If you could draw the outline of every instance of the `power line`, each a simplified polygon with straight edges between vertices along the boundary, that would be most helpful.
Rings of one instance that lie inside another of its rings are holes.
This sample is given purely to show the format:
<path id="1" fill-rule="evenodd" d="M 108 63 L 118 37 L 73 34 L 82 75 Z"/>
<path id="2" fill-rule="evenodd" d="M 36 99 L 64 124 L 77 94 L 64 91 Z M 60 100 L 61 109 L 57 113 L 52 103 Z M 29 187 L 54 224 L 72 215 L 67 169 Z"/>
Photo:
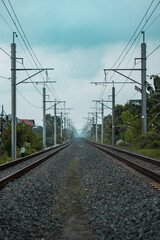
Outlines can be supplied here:
<path id="1" fill-rule="evenodd" d="M 134 94 L 130 99 L 131 100 L 139 93 L 137 92 L 135 93 Z"/>
<path id="2" fill-rule="evenodd" d="M 140 26 L 148 13 L 151 7 L 155 0 L 153 0 L 147 10 L 143 17 L 138 25 L 138 26 L 132 36 L 127 44 L 118 58 L 111 68 L 113 68 L 116 64 L 127 48 L 134 37 Z M 134 40 L 130 47 L 123 58 L 118 66 L 120 66 L 120 65 L 131 48 L 141 32 L 143 28 L 142 28 L 140 32 Z"/>
<path id="3" fill-rule="evenodd" d="M 160 13 L 154 20 L 144 31 L 147 31 L 156 21 L 160 16 Z"/>
<path id="4" fill-rule="evenodd" d="M 33 107 L 38 109 L 42 109 L 42 107 L 40 107 L 33 105 L 30 101 L 29 102 L 27 98 L 25 98 L 23 94 L 17 89 L 17 90 L 22 97 L 23 97 L 25 101 Z"/>
<path id="5" fill-rule="evenodd" d="M 138 26 L 131 37 L 129 41 L 125 47 L 122 51 L 122 52 L 119 57 L 118 57 L 116 61 L 112 66 L 111 68 L 113 68 L 117 63 L 118 62 L 125 51 L 127 50 L 128 51 L 125 54 L 120 62 L 117 67 L 118 68 L 122 63 L 125 58 L 133 45 L 140 34 L 142 30 L 141 30 L 137 36 L 134 40 L 132 44 L 131 45 L 128 50 L 126 49 L 128 48 L 128 47 L 135 35 L 141 25 L 143 21 L 147 15 L 149 11 L 155 0 L 152 0 L 152 1 L 143 17 L 138 25 Z M 104 89 L 103 93 L 101 89 L 101 93 L 100 98 L 102 98 L 105 91 Z M 115 74 L 114 72 L 110 79 L 110 82 Z M 106 90 L 107 85 L 105 88 Z M 102 88 L 103 90 L 103 85 Z"/>
<path id="6" fill-rule="evenodd" d="M 123 57 L 121 61 L 118 65 L 118 67 L 121 65 L 124 59 L 127 55 L 133 45 L 141 33 L 148 22 L 149 20 L 152 16 L 155 11 L 160 3 L 160 1 L 159 1 L 149 16 L 145 22 L 142 28 L 141 27 L 141 31 L 138 34 L 129 48 Z M 129 44 L 132 40 L 137 31 L 144 19 L 148 13 L 154 1 L 155 0 L 153 0 L 150 5 L 142 19 L 135 31 L 128 43 L 122 52 L 119 57 L 116 61 L 112 67 L 113 68 L 114 66 L 118 61 L 123 54 L 125 50 L 126 50 L 129 45 Z M 110 80 L 112 79 L 115 73 L 114 72 Z M 116 95 L 121 91 L 124 85 L 123 85 L 119 92 Z M 129 75 L 130 77 L 131 72 Z M 157 50 L 156 48 L 155 50 Z M 103 93 L 104 95 L 104 92 Z"/>
<path id="7" fill-rule="evenodd" d="M 12 31 L 13 32 L 14 32 L 13 28 L 12 28 L 2 15 L 0 12 L 0 15 L 1 17 L 8 26 Z"/>
<path id="8" fill-rule="evenodd" d="M 25 37 L 23 38 L 21 34 L 20 35 L 27 49 L 28 50 L 31 57 L 37 68 L 38 68 L 38 66 L 36 62 L 37 60 L 38 64 L 39 64 L 41 68 L 43 68 L 36 55 L 32 48 L 26 35 L 20 23 L 20 21 L 19 21 L 17 16 L 11 3 L 10 0 L 8 0 L 10 6 L 15 17 L 22 32 L 24 36 Z M 20 33 L 19 29 L 18 28 L 14 21 L 13 20 L 13 18 L 11 18 L 14 23 L 19 33 Z M 42 74 L 43 73 L 40 73 L 43 79 L 44 81 L 44 78 Z M 25 38 L 27 42 L 27 44 L 26 43 L 25 41 L 24 38 Z M 57 95 L 54 89 L 53 90 L 55 93 Z M 30 47 L 31 51 L 29 50 Z M 52 92 L 51 89 L 50 91 Z M 29 44 L 28 45 L 28 46 L 26 45 Z M 35 58 L 34 60 L 34 56 Z M 36 59 L 36 60 L 35 62 L 35 59 Z M 6 5 L 5 6 L 6 8 Z M 52 87 L 53 89 L 53 86 Z M 29 46 L 29 48 L 28 47 Z"/>
<path id="9" fill-rule="evenodd" d="M 0 47 L 0 51 L 1 49 L 5 54 L 11 58 L 11 55 L 6 52 L 2 47 Z"/>
<path id="10" fill-rule="evenodd" d="M 17 89 L 17 90 L 19 93 L 25 100 L 27 102 L 32 106 L 36 108 L 41 109 L 41 107 L 38 107 L 34 105 L 26 99 L 22 93 Z M 0 78 L 6 79 L 10 81 L 11 81 L 11 78 L 5 78 L 7 77 L 0 76 Z"/>
<path id="11" fill-rule="evenodd" d="M 17 30 L 25 45 L 28 51 L 29 52 L 32 59 L 36 65 L 37 67 L 37 65 L 32 55 L 32 54 L 29 49 L 20 31 L 18 27 L 11 14 L 7 6 L 4 2 L 3 0 L 2 1 L 9 15 Z M 12 8 L 13 12 L 18 23 L 19 23 L 17 16 L 16 16 L 14 11 L 13 8 L 12 6 Z"/>
<path id="12" fill-rule="evenodd" d="M 149 54 L 148 55 L 147 57 L 151 56 L 157 49 L 158 51 L 158 49 L 160 46 L 160 45 L 157 47 Z"/>
<path id="13" fill-rule="evenodd" d="M 37 68 L 38 68 L 38 66 L 36 62 L 38 62 L 41 67 L 42 67 L 42 66 L 38 60 L 38 59 L 32 48 L 30 44 L 22 27 L 14 10 L 12 5 L 10 1 L 8 0 L 10 6 L 16 19 L 21 30 L 22 31 L 22 34 L 21 33 L 19 29 L 10 12 L 7 6 L 4 2 L 3 0 L 2 1 L 9 15 L 17 30 L 21 38 L 29 53 L 33 61 Z M 33 84 L 34 86 L 38 92 L 42 95 L 42 94 L 35 85 L 33 82 Z M 28 59 L 28 57 L 23 47 L 20 42 L 20 44 L 27 57 Z M 43 75 L 41 73 L 42 78 L 44 79 Z M 29 78 L 29 75 L 27 71 L 26 71 L 28 76 Z M 22 35 L 23 34 L 24 35 L 24 39 Z M 25 70 L 24 64 L 23 67 Z M 29 47 L 27 45 L 28 43 Z M 35 62 L 35 59 L 36 59 L 36 61 Z M 27 41 L 27 43 L 25 42 Z M 31 52 L 30 50 L 31 48 Z M 32 52 L 33 54 L 32 56 Z M 34 56 L 33 58 L 33 55 L 34 55 Z M 35 57 L 35 58 L 34 60 L 34 57 Z M 25 40 L 26 38 L 26 41 Z"/>
<path id="14" fill-rule="evenodd" d="M 16 19 L 21 30 L 24 36 L 25 37 L 23 38 L 17 26 L 18 25 L 15 25 L 17 29 L 20 34 L 21 37 L 24 42 L 25 46 L 26 46 L 28 51 L 29 51 L 30 54 L 32 59 L 36 65 L 38 68 L 38 66 L 35 60 L 32 55 L 32 54 L 33 53 L 34 56 L 39 64 L 40 64 L 37 57 L 32 48 L 28 40 L 28 38 L 27 38 L 25 33 L 20 23 L 16 14 L 10 1 L 11 0 L 8 0 L 10 6 Z M 25 40 L 23 39 L 25 38 L 27 42 L 27 44 L 26 44 Z M 31 51 L 33 52 L 31 53 L 29 49 L 30 47 Z M 28 45 L 28 46 L 26 45 L 29 44 Z M 29 46 L 29 48 L 28 47 Z"/>
<path id="15" fill-rule="evenodd" d="M 150 19 L 157 8 L 160 3 L 160 1 L 159 1 L 153 10 L 150 15 L 147 19 L 141 30 L 139 34 L 143 31 L 144 31 L 144 28 Z"/>
<path id="16" fill-rule="evenodd" d="M 0 76 L 0 78 L 10 80 L 10 78 L 5 78 L 7 77 Z"/>

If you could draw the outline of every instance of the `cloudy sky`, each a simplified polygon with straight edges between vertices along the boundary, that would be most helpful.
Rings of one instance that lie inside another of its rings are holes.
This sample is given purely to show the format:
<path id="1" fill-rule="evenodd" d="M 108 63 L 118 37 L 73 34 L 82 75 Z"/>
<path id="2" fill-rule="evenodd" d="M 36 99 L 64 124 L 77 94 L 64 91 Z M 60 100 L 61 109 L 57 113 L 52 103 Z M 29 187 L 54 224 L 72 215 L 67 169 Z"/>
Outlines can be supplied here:
<path id="1" fill-rule="evenodd" d="M 48 74 L 50 81 L 56 81 L 56 84 L 47 84 L 46 89 L 48 95 L 47 100 L 55 100 L 66 101 L 66 108 L 73 108 L 69 116 L 72 120 L 74 125 L 77 129 L 82 129 L 88 113 L 95 110 L 90 108 L 96 106 L 91 100 L 108 100 L 111 93 L 112 84 L 108 84 L 105 88 L 101 85 L 96 86 L 89 82 L 98 81 L 104 81 L 104 68 L 133 68 L 134 64 L 134 58 L 140 58 L 142 37 L 141 30 L 145 31 L 145 38 L 147 45 L 147 75 L 156 74 L 160 74 L 159 60 L 160 52 L 160 48 L 153 52 L 160 45 L 160 1 L 156 0 L 83 0 L 48 0 L 44 1 L 40 0 L 0 0 L 0 27 L 1 31 L 0 38 L 0 108 L 3 103 L 4 109 L 8 115 L 11 111 L 11 85 L 10 80 L 1 77 L 10 78 L 10 47 L 12 40 L 12 34 L 14 30 L 18 36 L 15 40 L 17 48 L 17 57 L 24 59 L 24 66 L 27 68 L 34 68 L 42 66 L 46 68 L 54 67 L 54 71 L 49 71 Z M 30 84 L 19 84 L 17 87 L 17 117 L 31 119 L 35 119 L 37 125 L 42 125 L 42 92 L 43 84 L 36 85 Z M 135 84 L 115 84 L 116 90 L 116 104 L 124 104 L 131 99 L 138 99 L 141 97 L 139 93 L 135 91 Z M 113 75 L 113 72 L 109 72 L 106 78 L 107 81 L 126 81 L 126 79 L 117 75 Z M 17 72 L 17 83 L 28 77 L 26 71 Z M 140 83 L 141 73 L 130 72 L 124 72 Z M 44 81 L 46 78 L 45 74 L 32 78 L 32 81 Z M 105 109 L 105 115 L 111 113 L 110 109 Z M 24 68 L 21 64 L 17 63 L 17 68 Z M 53 114 L 53 110 L 51 109 L 46 112 Z M 48 109 L 52 105 L 47 102 Z M 135 67 L 139 68 L 141 64 L 137 64 Z M 28 71 L 29 75 L 36 73 Z M 30 43 L 29 47 L 25 35 Z M 63 108 L 63 104 L 56 106 Z M 109 102 L 107 106 L 112 106 Z"/>

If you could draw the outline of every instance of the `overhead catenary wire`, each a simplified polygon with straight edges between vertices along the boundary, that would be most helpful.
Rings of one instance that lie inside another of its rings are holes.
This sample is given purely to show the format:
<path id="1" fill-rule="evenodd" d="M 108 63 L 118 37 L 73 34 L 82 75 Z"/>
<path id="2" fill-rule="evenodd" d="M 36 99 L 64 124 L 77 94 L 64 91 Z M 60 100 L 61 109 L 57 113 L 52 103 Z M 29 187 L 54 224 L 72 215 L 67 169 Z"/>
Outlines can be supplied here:
<path id="1" fill-rule="evenodd" d="M 40 107 L 36 106 L 27 99 L 21 92 L 17 89 L 18 92 L 25 101 L 31 106 L 38 109 L 43 109 Z M 28 59 L 30 61 L 26 52 L 25 51 L 25 50 L 22 45 L 19 38 L 18 39 L 20 44 Z M 24 64 L 22 65 L 27 74 L 28 78 L 29 76 L 28 71 L 26 70 Z M 7 53 L 4 49 L 1 48 L 2 51 L 5 52 L 10 58 L 12 57 L 8 54 Z M 33 84 L 37 91 L 42 95 L 41 93 L 35 85 Z M 13 32 L 15 31 L 9 26 L 11 25 L 7 24 Z M 34 65 L 30 62 L 32 66 Z M 4 17 L 3 20 L 5 20 Z M 6 23 L 8 22 L 6 21 L 5 21 Z M 30 77 L 31 81 L 32 81 L 32 80 Z M 9 79 L 8 77 L 7 79 Z"/>
<path id="2" fill-rule="evenodd" d="M 4 52 L 7 56 L 11 58 L 11 55 L 6 52 L 1 46 L 0 49 L 0 50 Z M 19 62 L 16 58 L 16 62 L 20 63 L 21 64 L 21 62 Z"/>
<path id="3" fill-rule="evenodd" d="M 9 80 L 11 79 L 3 76 L 0 76 L 0 78 Z"/>
<path id="4" fill-rule="evenodd" d="M 34 53 L 32 46 L 31 48 L 31 44 L 30 44 L 28 39 L 19 21 L 17 16 L 11 3 L 10 0 L 8 0 L 10 6 L 13 12 L 15 17 L 22 32 L 26 40 L 28 45 L 31 50 L 31 51 L 33 54 L 40 67 L 43 68 L 36 55 L 35 52 Z M 38 66 L 34 59 L 32 58 L 37 67 L 38 69 Z M 45 80 L 42 74 L 43 73 L 40 73 L 43 79 L 44 80 Z M 53 86 L 52 87 L 53 89 Z M 55 93 L 55 90 L 54 91 Z"/>
<path id="5" fill-rule="evenodd" d="M 36 106 L 29 101 L 17 88 L 18 93 L 22 96 L 20 97 L 24 97 L 23 98 L 27 103 L 33 107 L 38 109 L 42 109 L 42 107 L 40 107 Z"/>
<path id="6" fill-rule="evenodd" d="M 36 106 L 29 101 L 17 88 L 18 93 L 23 97 L 25 101 L 33 107 L 39 109 L 43 108 L 41 107 Z M 7 77 L 0 76 L 0 78 L 1 78 L 11 81 L 11 78 L 7 78 Z"/>
<path id="7" fill-rule="evenodd" d="M 37 64 L 34 59 L 31 52 L 22 35 L 21 33 L 22 30 L 22 32 L 23 34 L 22 28 L 21 30 L 21 31 L 20 31 L 17 25 L 10 12 L 7 6 L 4 2 L 4 0 L 2 0 L 3 3 L 10 17 L 16 28 L 18 32 L 18 33 L 22 39 L 24 43 L 24 44 L 26 47 L 32 59 L 36 65 L 37 65 Z M 16 15 L 14 9 L 13 11 L 13 7 L 12 6 L 12 10 L 16 19 L 19 25 L 19 21 Z M 9 3 L 11 4 L 10 1 Z"/>
<path id="8" fill-rule="evenodd" d="M 139 34 L 139 37 L 135 46 L 131 54 L 130 58 L 126 64 L 125 67 L 128 65 L 137 47 L 137 46 L 139 43 L 141 37 Z M 117 92 L 115 96 L 117 96 L 123 88 L 125 84 L 128 80 L 127 78 L 125 82 L 121 87 L 120 90 Z M 127 76 L 130 77 L 133 71 L 130 71 L 129 75 Z M 134 64 L 133 69 L 134 69 L 136 64 Z"/>
<path id="9" fill-rule="evenodd" d="M 160 16 L 160 13 L 152 22 L 146 29 L 143 30 L 146 31 L 157 21 L 157 20 Z"/>
<path id="10" fill-rule="evenodd" d="M 4 2 L 4 0 L 2 0 L 3 3 L 10 17 L 18 32 L 18 33 L 20 36 L 24 44 L 27 49 L 32 60 L 38 69 L 38 65 L 39 64 L 40 67 L 43 68 L 38 59 L 30 44 L 22 27 L 19 20 L 18 19 L 18 18 L 10 1 L 8 0 L 8 2 L 10 6 L 16 20 L 18 24 L 18 26 L 16 23 L 12 16 L 12 15 L 9 10 L 7 6 Z M 44 81 L 45 81 L 44 77 L 43 77 L 42 73 L 40 73 Z M 39 90 L 37 91 L 41 94 Z M 33 85 L 35 86 L 34 83 Z M 36 86 L 35 88 L 37 89 Z M 50 91 L 52 92 L 51 89 Z M 36 63 L 38 62 L 38 64 Z"/>
<path id="11" fill-rule="evenodd" d="M 129 48 L 128 47 L 132 40 L 136 34 L 141 25 L 143 21 L 147 15 L 153 4 L 155 0 L 152 0 L 152 1 L 143 17 L 135 31 L 127 44 L 120 55 L 116 61 L 112 66 L 111 68 L 113 68 L 117 63 L 120 59 L 125 51 L 126 51 L 126 52 L 122 59 L 118 65 L 117 68 L 121 65 L 128 53 L 137 39 L 150 19 L 160 3 L 160 1 L 158 2 L 149 16 L 142 27 L 141 28 L 141 29 L 134 40 L 133 41 Z M 110 82 L 111 81 L 115 73 L 113 73 L 112 77 L 110 78 Z M 102 98 L 103 97 L 102 92 L 101 90 L 101 93 L 100 98 Z M 103 93 L 104 95 L 104 90 Z M 128 51 L 127 49 L 128 48 Z"/>
<path id="12" fill-rule="evenodd" d="M 0 50 L 4 52 L 5 54 L 11 58 L 11 55 L 6 52 L 1 46 L 0 49 Z"/>
<path id="13" fill-rule="evenodd" d="M 141 30 L 137 36 L 136 39 L 138 38 L 138 37 L 141 33 L 148 22 L 149 20 L 152 16 L 155 11 L 160 3 L 160 1 L 159 1 L 149 16 L 145 22 Z M 120 89 L 116 95 L 117 96 L 123 88 L 125 84 L 123 84 L 123 85 Z M 158 46 L 154 51 L 147 56 L 148 57 L 149 56 L 160 47 Z M 131 71 L 128 77 L 130 77 L 130 76 L 132 72 L 133 71 Z M 134 63 L 133 70 L 135 66 L 135 65 Z M 126 81 L 127 83 L 127 80 Z"/>
<path id="14" fill-rule="evenodd" d="M 152 52 L 147 55 L 147 58 L 151 56 L 156 50 L 158 50 L 159 47 L 160 49 L 160 45 L 158 45 Z"/>

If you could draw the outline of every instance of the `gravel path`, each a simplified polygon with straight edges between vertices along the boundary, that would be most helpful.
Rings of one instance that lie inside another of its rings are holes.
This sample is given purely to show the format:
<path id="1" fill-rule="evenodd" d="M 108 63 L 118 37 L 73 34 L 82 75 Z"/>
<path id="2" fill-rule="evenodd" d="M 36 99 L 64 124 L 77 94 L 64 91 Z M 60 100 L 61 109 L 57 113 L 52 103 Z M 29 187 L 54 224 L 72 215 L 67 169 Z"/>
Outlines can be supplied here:
<path id="1" fill-rule="evenodd" d="M 115 151 L 113 151 L 113 150 L 109 148 L 108 150 L 111 152 L 115 153 L 120 156 L 126 158 L 126 159 L 135 163 L 152 171 L 158 174 L 160 174 L 160 165 L 157 165 L 140 159 L 140 158 L 128 155 L 129 154 L 125 154 L 125 152 L 121 152 L 117 150 Z"/>
<path id="2" fill-rule="evenodd" d="M 0 240 L 59 240 L 72 240 L 113 239 L 117 240 L 121 239 L 125 240 L 130 239 L 156 240 L 160 239 L 160 193 L 155 190 L 141 179 L 139 179 L 130 172 L 125 169 L 122 164 L 96 149 L 88 145 L 81 140 L 77 140 L 71 145 L 27 174 L 7 185 L 0 194 Z"/>
<path id="3" fill-rule="evenodd" d="M 41 154 L 37 156 L 35 156 L 30 159 L 28 159 L 18 163 L 18 164 L 12 166 L 5 169 L 3 169 L 1 170 L 0 168 L 0 179 L 2 179 L 11 174 L 12 174 L 17 171 L 31 164 L 37 160 L 38 160 L 43 157 L 48 155 L 51 154 L 51 153 L 56 151 L 56 149 L 53 149 L 53 150 L 45 152 L 41 152 Z"/>
<path id="4" fill-rule="evenodd" d="M 160 239 L 160 192 L 156 191 L 141 179 L 137 178 L 133 173 L 124 168 L 122 164 L 114 160 L 110 157 L 104 154 L 99 155 L 97 151 L 92 151 L 93 147 L 87 147 L 91 150 L 85 148 L 82 157 L 82 163 L 79 170 L 81 174 L 81 178 L 87 190 L 87 194 L 83 202 L 88 219 L 90 219 L 90 223 L 96 235 L 97 239 L 106 240 L 114 239 L 118 240 L 120 239 L 147 240 L 156 240 Z M 89 152 L 87 159 L 83 156 Z"/>

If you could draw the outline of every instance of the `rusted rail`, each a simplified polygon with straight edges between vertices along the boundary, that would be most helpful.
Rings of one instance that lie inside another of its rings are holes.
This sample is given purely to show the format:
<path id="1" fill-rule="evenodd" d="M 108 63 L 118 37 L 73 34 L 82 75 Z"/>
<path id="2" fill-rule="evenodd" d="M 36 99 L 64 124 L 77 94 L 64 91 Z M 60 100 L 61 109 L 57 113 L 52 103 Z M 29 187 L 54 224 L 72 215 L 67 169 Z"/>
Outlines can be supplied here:
<path id="1" fill-rule="evenodd" d="M 127 159 L 126 158 L 121 156 L 117 154 L 119 153 L 115 153 L 115 149 L 117 151 L 120 149 L 112 147 L 108 147 L 108 145 L 94 143 L 85 139 L 84 140 L 84 141 L 93 146 L 96 147 L 102 151 L 119 160 L 123 162 L 147 176 L 159 182 L 160 182 L 160 175 L 146 168 L 139 165 L 140 164 L 134 163 L 134 162 Z M 147 157 L 141 155 L 136 154 L 132 153 L 131 154 L 133 158 L 133 156 L 140 159 L 141 158 L 143 158 L 140 160 L 151 162 L 149 163 L 155 164 L 159 166 L 160 166 L 159 161 L 158 160 Z M 130 153 L 123 150 L 123 153 L 129 155 Z M 108 148 L 112 149 L 113 151 L 108 150 Z M 140 158 L 138 157 L 140 156 Z"/>
<path id="2" fill-rule="evenodd" d="M 5 163 L 0 165 L 0 170 L 2 170 L 12 166 L 16 165 L 29 159 L 33 158 L 37 156 L 40 156 L 41 154 L 49 152 L 60 147 L 61 146 L 55 146 L 57 147 L 52 147 L 44 150 L 44 151 L 37 152 L 27 156 L 14 160 L 10 162 Z M 64 144 L 62 145 L 64 146 L 68 144 L 66 143 Z"/>
<path id="3" fill-rule="evenodd" d="M 34 168 L 43 162 L 59 152 L 60 151 L 67 147 L 71 144 L 72 144 L 73 141 L 70 142 L 65 144 L 64 144 L 55 148 L 57 149 L 53 152 L 45 156 L 23 168 L 11 174 L 0 180 L 0 188 L 4 187 L 4 185 L 13 180 L 23 175 L 27 172 Z M 13 165 L 9 165 L 8 167 L 12 166 Z M 28 158 L 29 156 L 28 156 L 27 159 L 30 159 Z M 32 158 L 33 156 L 33 155 L 31 156 Z M 22 160 L 20 159 L 19 159 L 20 161 Z M 50 148 L 49 151 L 51 150 Z M 40 155 L 39 153 L 38 155 Z M 18 161 L 17 159 L 16 161 Z M 52 149 L 53 151 L 53 148 Z M 24 161 L 24 158 L 23 159 Z M 26 161 L 26 158 L 25 159 Z"/>

